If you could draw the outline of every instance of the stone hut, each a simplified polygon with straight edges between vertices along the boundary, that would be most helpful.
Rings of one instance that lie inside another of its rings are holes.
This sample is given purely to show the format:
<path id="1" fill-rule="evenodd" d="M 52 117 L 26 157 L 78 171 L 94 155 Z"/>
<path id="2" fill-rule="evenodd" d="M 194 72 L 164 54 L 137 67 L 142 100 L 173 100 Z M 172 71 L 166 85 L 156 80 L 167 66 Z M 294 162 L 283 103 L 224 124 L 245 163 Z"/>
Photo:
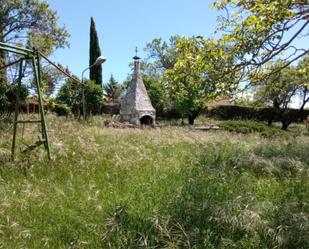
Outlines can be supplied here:
<path id="1" fill-rule="evenodd" d="M 154 126 L 155 122 L 156 112 L 147 93 L 147 91 L 143 81 L 140 69 L 140 58 L 137 56 L 133 57 L 134 61 L 134 74 L 132 83 L 127 92 L 121 103 L 120 112 L 120 116 L 122 121 L 126 121 L 134 125 L 145 125 Z"/>

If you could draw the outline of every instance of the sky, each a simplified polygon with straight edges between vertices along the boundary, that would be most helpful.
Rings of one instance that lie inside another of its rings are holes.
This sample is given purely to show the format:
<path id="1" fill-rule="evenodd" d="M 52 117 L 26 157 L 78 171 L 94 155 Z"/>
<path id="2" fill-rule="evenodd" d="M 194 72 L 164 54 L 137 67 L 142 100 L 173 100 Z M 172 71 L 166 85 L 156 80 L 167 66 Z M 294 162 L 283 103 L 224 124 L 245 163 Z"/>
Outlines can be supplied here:
<path id="1" fill-rule="evenodd" d="M 60 26 L 65 25 L 71 36 L 69 39 L 70 48 L 56 50 L 51 59 L 56 62 L 68 67 L 72 73 L 80 77 L 83 70 L 88 66 L 89 60 L 89 41 L 90 17 L 94 18 L 99 38 L 100 47 L 102 53 L 107 59 L 103 66 L 103 81 L 106 83 L 112 74 L 118 82 L 123 82 L 131 72 L 128 66 L 135 54 L 135 47 L 139 48 L 139 56 L 143 58 L 148 56 L 143 50 L 147 42 L 151 41 L 155 38 L 160 38 L 167 40 L 172 35 L 182 35 L 186 36 L 201 35 L 210 38 L 216 27 L 216 17 L 218 12 L 210 8 L 211 0 L 97 0 L 47 0 L 53 10 L 56 10 L 59 17 L 58 22 Z"/>

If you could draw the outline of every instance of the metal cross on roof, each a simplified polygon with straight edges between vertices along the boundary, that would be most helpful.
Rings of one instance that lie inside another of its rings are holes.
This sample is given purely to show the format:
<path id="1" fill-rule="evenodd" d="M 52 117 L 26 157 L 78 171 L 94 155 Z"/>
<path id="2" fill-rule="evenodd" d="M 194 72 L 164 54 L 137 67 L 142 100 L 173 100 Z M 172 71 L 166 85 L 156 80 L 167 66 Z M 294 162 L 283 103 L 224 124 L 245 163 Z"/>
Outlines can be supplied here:
<path id="1" fill-rule="evenodd" d="M 135 60 L 140 60 L 141 58 L 137 55 L 138 53 L 138 49 L 137 45 L 135 49 L 136 55 L 132 58 Z"/>

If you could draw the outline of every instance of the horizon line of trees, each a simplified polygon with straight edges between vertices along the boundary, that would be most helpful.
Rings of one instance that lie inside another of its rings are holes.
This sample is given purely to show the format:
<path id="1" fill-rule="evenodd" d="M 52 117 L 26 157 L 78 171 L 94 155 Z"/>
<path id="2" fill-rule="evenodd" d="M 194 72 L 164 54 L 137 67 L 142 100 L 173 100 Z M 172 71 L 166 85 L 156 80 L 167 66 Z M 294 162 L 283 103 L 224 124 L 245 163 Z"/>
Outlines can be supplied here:
<path id="1" fill-rule="evenodd" d="M 309 100 L 308 93 L 308 49 L 295 46 L 296 38 L 300 36 L 308 36 L 306 32 L 309 22 L 309 9 L 304 1 L 266 1 L 261 0 L 253 1 L 248 0 L 228 1 L 221 0 L 214 3 L 212 7 L 218 10 L 226 10 L 227 16 L 223 16 L 219 19 L 216 39 L 205 38 L 201 36 L 186 37 L 180 36 L 171 36 L 167 42 L 157 38 L 146 44 L 145 50 L 149 56 L 141 62 L 145 85 L 153 104 L 159 115 L 173 111 L 177 112 L 188 119 L 188 123 L 192 125 L 207 102 L 211 102 L 221 98 L 234 98 L 238 94 L 245 91 L 253 93 L 253 100 L 248 104 L 263 105 L 271 105 L 277 115 L 281 116 L 282 129 L 287 129 L 292 120 L 287 111 L 292 98 L 298 96 L 302 101 L 299 113 L 303 111 Z M 18 4 L 8 1 L 0 11 L 0 41 L 11 42 L 38 47 L 46 53 L 51 54 L 55 49 L 67 47 L 69 34 L 64 27 L 58 27 L 57 23 L 53 21 L 56 15 L 46 2 L 37 0 L 17 0 Z M 122 83 L 117 82 L 112 74 L 107 84 L 102 85 L 102 66 L 95 66 L 89 72 L 90 81 L 85 80 L 89 103 L 87 107 L 89 113 L 103 104 L 123 96 L 125 90 L 130 86 L 131 75 Z M 69 80 L 65 80 L 57 95 L 56 101 L 80 115 L 80 88 Z M 44 86 L 45 96 L 52 96 L 57 84 L 64 79 L 48 68 L 44 69 L 42 75 Z M 90 34 L 89 65 L 93 64 L 97 57 L 101 55 L 98 36 L 93 17 L 90 21 Z M 15 77 L 17 68 L 12 68 L 9 72 L 1 69 L 0 76 L 0 100 L 3 104 L 7 99 L 7 89 Z M 11 59 L 1 52 L 0 60 L 2 64 Z M 233 14 L 230 13 L 230 8 L 234 10 Z M 24 34 L 28 34 L 25 39 Z"/>

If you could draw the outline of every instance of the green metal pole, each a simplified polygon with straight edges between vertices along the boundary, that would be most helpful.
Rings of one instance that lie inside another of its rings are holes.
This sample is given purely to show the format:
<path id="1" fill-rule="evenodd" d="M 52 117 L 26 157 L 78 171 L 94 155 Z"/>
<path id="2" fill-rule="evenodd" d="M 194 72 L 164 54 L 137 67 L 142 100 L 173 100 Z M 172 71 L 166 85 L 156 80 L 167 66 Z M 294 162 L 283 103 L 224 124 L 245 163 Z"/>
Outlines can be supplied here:
<path id="1" fill-rule="evenodd" d="M 16 54 L 24 56 L 28 56 L 28 53 L 24 52 L 20 50 L 16 50 L 9 48 L 5 46 L 1 46 L 0 44 L 0 50 L 8 52 L 16 53 Z"/>
<path id="2" fill-rule="evenodd" d="M 12 148 L 11 155 L 11 159 L 14 160 L 15 156 L 16 137 L 17 131 L 18 117 L 19 113 L 20 101 L 20 90 L 21 86 L 22 74 L 23 60 L 21 60 L 19 66 L 19 72 L 18 85 L 16 98 L 15 111 L 14 123 L 13 134 Z"/>
<path id="3" fill-rule="evenodd" d="M 32 58 L 32 62 L 35 76 L 35 80 L 38 94 L 39 102 L 40 113 L 42 122 L 41 121 L 42 127 L 42 134 L 44 141 L 45 148 L 47 151 L 49 161 L 50 159 L 51 161 L 51 157 L 49 144 L 47 130 L 45 120 L 45 116 L 43 104 L 41 88 L 41 83 L 40 68 L 40 64 L 38 52 L 37 55 L 36 59 L 34 55 Z"/>
<path id="4" fill-rule="evenodd" d="M 23 51 L 28 53 L 32 53 L 33 51 L 30 49 L 29 49 L 22 47 L 16 46 L 9 44 L 1 42 L 0 41 L 0 46 L 1 46 L 9 48 L 20 51 Z"/>

